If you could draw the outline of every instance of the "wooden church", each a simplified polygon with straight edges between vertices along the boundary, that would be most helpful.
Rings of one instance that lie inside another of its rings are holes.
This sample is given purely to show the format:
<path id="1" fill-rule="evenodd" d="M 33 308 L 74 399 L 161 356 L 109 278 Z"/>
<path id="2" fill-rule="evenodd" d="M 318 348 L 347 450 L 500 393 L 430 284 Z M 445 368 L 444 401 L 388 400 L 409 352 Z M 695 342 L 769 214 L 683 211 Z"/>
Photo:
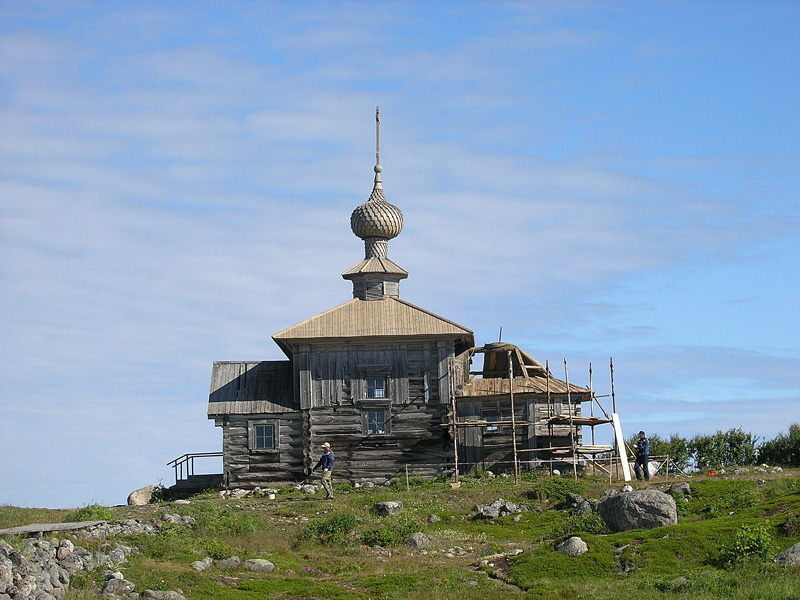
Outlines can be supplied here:
<path id="1" fill-rule="evenodd" d="M 467 472 L 479 466 L 503 470 L 526 468 L 581 444 L 581 403 L 591 401 L 591 390 L 556 380 L 542 364 L 511 344 L 502 342 L 476 347 L 472 330 L 399 298 L 399 283 L 409 274 L 387 257 L 388 242 L 402 232 L 404 214 L 386 199 L 382 184 L 380 158 L 376 151 L 374 186 L 368 200 L 353 211 L 349 220 L 353 233 L 364 241 L 365 258 L 341 274 L 353 284 L 353 299 L 274 334 L 273 339 L 288 358 L 277 361 L 222 361 L 214 363 L 207 414 L 223 432 L 223 479 L 226 486 L 247 488 L 277 482 L 303 480 L 320 455 L 322 442 L 329 442 L 336 455 L 335 478 L 379 482 L 409 471 L 414 475 L 433 476 L 443 473 Z M 483 353 L 482 370 L 471 372 L 473 355 Z"/>

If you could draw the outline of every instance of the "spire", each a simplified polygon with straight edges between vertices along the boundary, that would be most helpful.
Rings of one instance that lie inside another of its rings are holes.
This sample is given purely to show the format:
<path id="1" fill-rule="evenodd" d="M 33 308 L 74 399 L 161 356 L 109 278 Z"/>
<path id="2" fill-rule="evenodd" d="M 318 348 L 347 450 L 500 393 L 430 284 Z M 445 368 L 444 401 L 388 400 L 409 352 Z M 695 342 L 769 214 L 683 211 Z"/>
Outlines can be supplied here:
<path id="1" fill-rule="evenodd" d="M 379 106 L 376 106 L 376 163 L 374 168 L 375 174 L 373 190 L 382 189 L 382 182 L 380 173 L 382 172 L 382 168 L 380 164 L 380 119 Z"/>
<path id="2" fill-rule="evenodd" d="M 379 107 L 376 107 L 376 157 L 374 186 L 367 202 L 357 207 L 351 215 L 351 229 L 356 236 L 364 240 L 365 248 L 365 259 L 342 274 L 344 278 L 352 280 L 354 285 L 354 297 L 369 300 L 381 299 L 385 296 L 398 296 L 399 280 L 407 277 L 407 272 L 387 258 L 388 252 L 388 242 L 399 235 L 403 226 L 403 215 L 399 208 L 389 203 L 386 199 L 382 185 L 380 158 L 380 118 Z"/>

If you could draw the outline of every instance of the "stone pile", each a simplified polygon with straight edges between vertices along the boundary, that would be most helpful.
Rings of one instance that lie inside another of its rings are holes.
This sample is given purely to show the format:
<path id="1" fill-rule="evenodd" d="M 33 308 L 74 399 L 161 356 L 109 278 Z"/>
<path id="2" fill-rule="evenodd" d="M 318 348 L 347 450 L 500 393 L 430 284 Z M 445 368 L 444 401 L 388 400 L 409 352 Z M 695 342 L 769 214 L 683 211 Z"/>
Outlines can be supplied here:
<path id="1" fill-rule="evenodd" d="M 238 488 L 231 490 L 223 490 L 218 493 L 221 499 L 229 498 L 235 500 L 249 497 L 264 498 L 274 497 L 278 492 L 278 489 L 256 487 L 251 490 Z"/>
<path id="2" fill-rule="evenodd" d="M 102 594 L 110 596 L 136 596 L 131 582 L 126 581 L 120 572 L 112 570 L 128 561 L 132 548 L 119 543 L 102 551 L 91 551 L 75 545 L 68 539 L 56 539 L 30 538 L 24 541 L 28 547 L 23 554 L 4 541 L 0 539 L 0 600 L 57 600 L 65 595 L 69 587 L 71 577 L 79 572 L 92 572 L 105 568 L 107 578 Z M 160 519 L 146 522 L 136 519 L 129 519 L 116 522 L 104 522 L 76 531 L 76 537 L 86 539 L 103 539 L 117 535 L 128 536 L 139 534 L 155 535 L 163 527 L 169 525 L 193 526 L 195 521 L 192 517 L 166 513 Z M 161 593 L 164 600 L 178 600 L 183 597 L 175 592 L 154 592 L 146 590 L 141 594 L 141 598 L 158 598 Z"/>
<path id="3" fill-rule="evenodd" d="M 166 513 L 162 515 L 160 520 L 143 521 L 138 519 L 129 519 L 113 522 L 105 522 L 79 530 L 76 534 L 80 538 L 99 539 L 120 535 L 129 536 L 140 534 L 155 535 L 164 525 L 183 525 L 191 527 L 196 523 L 192 517 Z"/>
<path id="4" fill-rule="evenodd" d="M 97 551 L 93 552 L 76 546 L 68 539 L 59 540 L 55 538 L 48 540 L 31 538 L 26 541 L 28 548 L 24 554 L 17 551 L 9 544 L 0 539 L 0 600 L 55 600 L 63 597 L 68 590 L 71 577 L 80 571 L 93 571 L 99 568 L 111 568 L 126 562 L 132 549 L 126 546 L 119 544 L 105 552 Z"/>
<path id="5" fill-rule="evenodd" d="M 493 519 L 528 510 L 526 507 L 500 498 L 486 505 L 480 504 L 476 505 L 474 509 L 476 513 L 475 518 L 480 519 Z"/>

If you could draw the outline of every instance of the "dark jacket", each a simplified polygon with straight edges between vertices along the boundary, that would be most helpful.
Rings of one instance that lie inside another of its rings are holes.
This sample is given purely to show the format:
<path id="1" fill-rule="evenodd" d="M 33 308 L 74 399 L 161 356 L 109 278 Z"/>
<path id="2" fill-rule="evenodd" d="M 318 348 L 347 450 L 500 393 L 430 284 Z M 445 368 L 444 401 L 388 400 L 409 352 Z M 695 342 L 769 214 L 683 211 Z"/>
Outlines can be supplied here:
<path id="1" fill-rule="evenodd" d="M 636 446 L 636 457 L 649 457 L 649 441 L 645 438 L 640 437 L 637 441 Z"/>
<path id="2" fill-rule="evenodd" d="M 316 465 L 313 469 L 314 471 L 321 467 L 323 471 L 332 471 L 335 457 L 334 453 L 329 450 L 324 452 Z"/>

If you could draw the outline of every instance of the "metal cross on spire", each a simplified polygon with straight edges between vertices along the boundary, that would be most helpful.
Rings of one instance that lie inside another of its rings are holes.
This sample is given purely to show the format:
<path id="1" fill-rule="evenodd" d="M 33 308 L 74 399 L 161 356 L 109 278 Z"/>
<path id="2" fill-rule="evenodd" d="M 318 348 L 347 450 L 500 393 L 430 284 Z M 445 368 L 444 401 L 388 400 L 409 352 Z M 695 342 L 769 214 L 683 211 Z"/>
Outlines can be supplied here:
<path id="1" fill-rule="evenodd" d="M 379 129 L 380 125 L 379 106 L 376 106 L 376 164 L 374 168 L 375 173 L 374 184 L 374 190 L 382 190 L 382 185 L 381 174 L 382 168 L 380 164 L 379 149 Z"/>
<path id="2" fill-rule="evenodd" d="M 379 153 L 379 129 L 380 125 L 379 106 L 376 106 L 376 164 L 380 164 Z"/>

